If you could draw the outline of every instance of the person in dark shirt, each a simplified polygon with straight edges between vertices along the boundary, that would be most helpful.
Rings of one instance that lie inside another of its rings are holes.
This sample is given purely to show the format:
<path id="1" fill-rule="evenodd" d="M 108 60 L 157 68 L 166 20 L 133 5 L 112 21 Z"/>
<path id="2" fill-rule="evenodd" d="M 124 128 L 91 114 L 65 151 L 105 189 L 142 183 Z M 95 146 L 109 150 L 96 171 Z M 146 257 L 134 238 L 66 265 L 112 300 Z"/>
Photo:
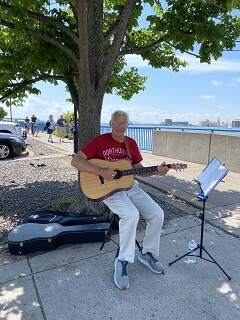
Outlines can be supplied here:
<path id="1" fill-rule="evenodd" d="M 65 129 L 67 124 L 64 118 L 63 119 L 63 115 L 60 115 L 60 117 L 57 121 L 57 125 L 59 129 L 60 133 L 60 138 L 59 142 L 64 142 Z"/>
<path id="2" fill-rule="evenodd" d="M 27 116 L 25 119 L 25 127 L 27 131 L 28 132 L 29 132 L 30 126 L 30 120 Z"/>
<path id="3" fill-rule="evenodd" d="M 49 118 L 46 123 L 45 126 L 44 130 L 46 130 L 48 135 L 49 135 L 48 138 L 48 142 L 54 143 L 53 142 L 52 136 L 54 129 L 55 124 L 54 126 L 54 124 L 53 115 L 49 115 Z"/>
<path id="4" fill-rule="evenodd" d="M 37 117 L 33 114 L 31 118 L 31 124 L 30 122 L 31 126 L 31 131 L 32 135 L 34 135 L 36 130 L 36 125 Z"/>

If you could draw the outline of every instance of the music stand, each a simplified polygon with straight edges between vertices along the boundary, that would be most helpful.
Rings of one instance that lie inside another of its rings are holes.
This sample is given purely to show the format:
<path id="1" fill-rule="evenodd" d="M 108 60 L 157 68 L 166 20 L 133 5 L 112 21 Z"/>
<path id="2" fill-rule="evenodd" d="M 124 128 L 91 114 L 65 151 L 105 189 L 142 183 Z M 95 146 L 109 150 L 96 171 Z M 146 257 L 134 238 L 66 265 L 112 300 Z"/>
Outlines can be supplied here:
<path id="1" fill-rule="evenodd" d="M 205 208 L 209 193 L 213 190 L 222 179 L 227 175 L 228 171 L 224 165 L 215 157 L 214 157 L 208 165 L 204 169 L 195 181 L 200 186 L 200 191 L 197 197 L 203 204 L 202 207 L 202 213 L 200 213 L 199 217 L 201 220 L 201 229 L 200 242 L 195 249 L 181 256 L 168 264 L 170 266 L 181 259 L 187 256 L 194 256 L 215 264 L 216 264 L 227 277 L 230 281 L 231 278 L 223 269 L 206 249 L 203 245 L 204 226 L 205 220 Z M 203 257 L 203 251 L 212 259 L 210 260 Z M 199 255 L 193 255 L 192 253 L 197 251 L 199 249 Z"/>

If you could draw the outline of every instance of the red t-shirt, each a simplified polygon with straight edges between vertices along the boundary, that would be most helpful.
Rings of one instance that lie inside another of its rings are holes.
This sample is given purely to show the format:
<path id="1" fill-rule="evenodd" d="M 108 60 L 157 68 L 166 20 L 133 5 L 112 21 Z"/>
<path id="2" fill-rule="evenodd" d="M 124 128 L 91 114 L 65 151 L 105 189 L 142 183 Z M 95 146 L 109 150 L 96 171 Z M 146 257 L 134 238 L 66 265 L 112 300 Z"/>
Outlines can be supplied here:
<path id="1" fill-rule="evenodd" d="M 86 155 L 88 160 L 94 158 L 101 159 L 109 161 L 117 161 L 121 159 L 128 159 L 134 164 L 140 163 L 143 159 L 138 148 L 137 144 L 133 138 L 127 137 L 128 146 L 131 158 L 130 160 L 125 143 L 121 143 L 117 141 L 113 138 L 111 133 L 106 133 L 96 137 L 80 150 Z"/>

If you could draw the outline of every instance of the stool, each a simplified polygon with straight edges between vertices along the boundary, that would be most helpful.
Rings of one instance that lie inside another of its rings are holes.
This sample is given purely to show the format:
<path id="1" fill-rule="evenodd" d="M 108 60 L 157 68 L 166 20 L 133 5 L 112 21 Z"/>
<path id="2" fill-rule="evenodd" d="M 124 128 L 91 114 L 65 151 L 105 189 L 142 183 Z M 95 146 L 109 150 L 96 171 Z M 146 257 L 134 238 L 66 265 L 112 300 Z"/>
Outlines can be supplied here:
<path id="1" fill-rule="evenodd" d="M 103 241 L 100 248 L 100 251 L 104 249 L 103 248 L 106 242 L 111 240 L 113 242 L 118 246 L 115 258 L 118 257 L 119 251 L 120 250 L 119 243 L 112 239 L 111 236 L 112 230 L 115 223 L 119 224 L 119 217 L 115 214 L 112 211 L 111 214 L 110 212 L 111 216 L 110 224 Z M 142 248 L 136 238 L 136 245 L 141 253 L 142 253 Z"/>

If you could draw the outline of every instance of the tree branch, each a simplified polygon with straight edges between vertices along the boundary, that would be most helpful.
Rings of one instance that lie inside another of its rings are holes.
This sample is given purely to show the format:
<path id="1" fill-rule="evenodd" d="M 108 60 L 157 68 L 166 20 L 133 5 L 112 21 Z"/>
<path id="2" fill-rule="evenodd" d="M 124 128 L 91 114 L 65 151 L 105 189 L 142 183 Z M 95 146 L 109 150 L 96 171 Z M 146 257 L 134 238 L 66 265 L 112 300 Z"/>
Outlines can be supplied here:
<path id="1" fill-rule="evenodd" d="M 27 11 L 27 12 L 31 17 L 35 18 L 40 21 L 44 21 L 52 25 L 53 25 L 70 37 L 75 43 L 75 44 L 79 45 L 77 34 L 72 31 L 62 23 L 51 18 L 42 14 L 34 12 L 30 10 Z M 4 7 L 4 8 L 9 10 L 14 9 L 14 6 L 10 5 L 6 3 L 0 2 L 0 6 Z"/>
<path id="2" fill-rule="evenodd" d="M 5 87 L 0 88 L 0 92 L 1 91 L 11 87 L 14 89 L 9 89 L 8 92 L 1 97 L 0 98 L 0 102 L 4 102 L 6 98 L 10 96 L 14 93 L 31 84 L 35 83 L 39 81 L 50 79 L 56 80 L 60 80 L 66 82 L 66 77 L 62 76 L 57 76 L 45 74 L 34 79 L 28 80 L 23 80 L 22 82 L 18 83 L 14 83 Z"/>
<path id="3" fill-rule="evenodd" d="M 27 32 L 32 35 L 44 41 L 49 43 L 65 52 L 72 60 L 77 66 L 78 64 L 78 60 L 76 56 L 72 50 L 63 44 L 60 43 L 54 39 L 47 35 L 43 34 L 40 32 L 32 30 L 27 28 L 26 31 Z"/>
<path id="4" fill-rule="evenodd" d="M 228 51 L 233 52 L 231 51 L 238 52 L 240 51 L 240 49 L 235 49 L 229 50 L 231 49 L 227 49 L 222 51 Z"/>
<path id="5" fill-rule="evenodd" d="M 91 86 L 90 87 L 91 79 L 90 81 L 89 53 L 88 31 L 88 5 L 87 0 L 81 0 L 83 1 L 78 1 L 77 11 L 78 21 L 79 39 L 81 46 L 80 44 L 79 51 L 79 67 L 78 72 L 79 70 L 80 84 L 80 90 L 81 92 L 85 91 L 85 92 L 90 90 Z"/>
<path id="6" fill-rule="evenodd" d="M 111 35 L 112 34 L 116 32 L 118 26 L 119 20 L 116 20 L 115 23 L 112 24 L 108 30 L 104 35 L 104 44 L 106 44 L 109 39 Z"/>
<path id="7" fill-rule="evenodd" d="M 103 23 L 103 0 L 99 1 L 92 0 L 88 2 L 88 43 L 89 53 L 88 51 L 89 68 L 91 83 L 96 91 L 101 75 L 101 67 L 103 59 L 103 49 L 104 41 L 102 29 Z"/>
<path id="8" fill-rule="evenodd" d="M 68 87 L 72 100 L 73 103 L 76 109 L 78 109 L 79 106 L 79 102 L 77 89 L 75 84 L 73 78 L 68 75 L 67 77 L 66 75 L 66 83 Z"/>
<path id="9" fill-rule="evenodd" d="M 24 31 L 31 35 L 44 41 L 45 42 L 49 43 L 65 52 L 77 66 L 78 64 L 78 60 L 74 53 L 71 49 L 60 43 L 54 39 L 47 35 L 40 33 L 42 32 L 37 31 L 27 28 L 23 28 Z M 1 24 L 9 28 L 14 29 L 15 27 L 14 23 L 4 20 L 0 20 L 0 24 Z"/>
<path id="10" fill-rule="evenodd" d="M 132 13 L 136 5 L 137 0 L 128 0 L 120 16 L 116 29 L 114 38 L 111 49 L 107 56 L 106 61 L 106 65 L 104 69 L 103 75 L 99 83 L 98 89 L 101 91 L 105 89 L 109 80 L 111 76 L 113 66 L 117 57 L 118 57 L 121 44 L 125 35 L 128 24 Z"/>
<path id="11" fill-rule="evenodd" d="M 164 42 L 178 50 L 184 53 L 194 56 L 198 58 L 200 58 L 200 56 L 191 52 L 183 50 L 182 50 L 175 45 L 174 45 L 171 43 L 167 41 L 164 41 Z"/>
<path id="12" fill-rule="evenodd" d="M 70 37 L 74 42 L 75 44 L 79 45 L 78 38 L 76 33 L 72 31 L 67 27 L 63 24 L 57 21 L 56 21 L 49 17 L 45 16 L 41 14 L 36 13 L 29 11 L 29 14 L 33 17 L 39 20 L 48 22 L 48 23 L 53 25 Z"/>
<path id="13" fill-rule="evenodd" d="M 141 47 L 136 47 L 131 49 L 125 50 L 124 49 L 120 51 L 120 54 L 121 56 L 129 54 L 139 54 L 144 51 L 152 48 L 160 43 L 164 41 L 162 37 L 161 39 L 156 40 L 149 44 Z"/>
<path id="14" fill-rule="evenodd" d="M 225 10 L 228 8 L 220 4 L 218 4 L 213 0 L 205 0 L 206 4 L 209 4 L 214 6 L 220 10 Z"/>

